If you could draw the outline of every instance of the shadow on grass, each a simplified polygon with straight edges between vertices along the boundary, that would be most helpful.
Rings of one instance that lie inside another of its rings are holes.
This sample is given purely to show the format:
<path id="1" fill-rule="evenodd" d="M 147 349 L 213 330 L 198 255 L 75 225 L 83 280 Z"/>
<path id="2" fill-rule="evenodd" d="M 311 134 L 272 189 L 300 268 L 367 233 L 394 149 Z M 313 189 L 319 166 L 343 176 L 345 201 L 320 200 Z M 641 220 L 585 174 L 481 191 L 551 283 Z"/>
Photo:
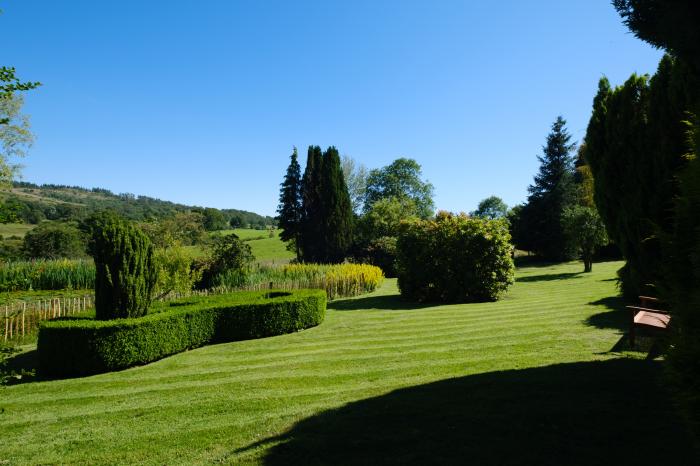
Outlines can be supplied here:
<path id="1" fill-rule="evenodd" d="M 677 416 L 659 380 L 660 369 L 659 363 L 618 358 L 604 362 L 573 363 L 531 369 L 489 373 L 457 378 L 394 391 L 385 395 L 352 403 L 300 421 L 285 434 L 259 442 L 235 451 L 239 453 L 255 448 L 269 446 L 263 463 L 269 466 L 296 464 L 337 464 L 350 465 L 383 464 L 565 465 L 614 464 L 632 465 L 695 464 L 698 453 L 692 450 L 690 436 Z"/>
<path id="2" fill-rule="evenodd" d="M 586 324 L 597 328 L 604 329 L 610 328 L 624 331 L 629 328 L 630 318 L 630 314 L 625 308 L 625 303 L 623 298 L 619 296 L 613 296 L 600 299 L 589 303 L 590 305 L 603 306 L 610 310 L 592 315 L 586 319 Z"/>
<path id="3" fill-rule="evenodd" d="M 38 361 L 38 353 L 36 349 L 34 350 L 18 353 L 9 357 L 5 360 L 0 368 L 0 374 L 5 385 L 12 385 L 40 380 L 37 375 Z"/>
<path id="4" fill-rule="evenodd" d="M 327 307 L 334 310 L 343 311 L 366 310 L 370 309 L 391 310 L 405 310 L 422 309 L 439 305 L 434 303 L 420 303 L 403 300 L 398 293 L 393 295 L 370 296 L 357 298 L 340 299 L 328 303 Z"/>
<path id="5" fill-rule="evenodd" d="M 521 277 L 516 278 L 515 282 L 531 282 L 550 281 L 571 279 L 576 278 L 580 278 L 584 272 L 571 272 L 569 273 L 565 273 L 545 274 L 529 276 Z"/>

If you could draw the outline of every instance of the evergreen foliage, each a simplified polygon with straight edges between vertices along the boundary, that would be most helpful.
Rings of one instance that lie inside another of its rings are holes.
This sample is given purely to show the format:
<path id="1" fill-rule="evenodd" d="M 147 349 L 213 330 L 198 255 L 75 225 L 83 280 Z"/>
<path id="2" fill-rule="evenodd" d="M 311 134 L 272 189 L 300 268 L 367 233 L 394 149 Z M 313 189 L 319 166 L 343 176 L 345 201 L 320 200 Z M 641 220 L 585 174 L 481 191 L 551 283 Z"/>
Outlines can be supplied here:
<path id="1" fill-rule="evenodd" d="M 301 234 L 299 243 L 302 261 L 307 262 L 322 262 L 321 229 L 323 214 L 321 183 L 321 175 L 323 156 L 320 146 L 308 146 L 307 161 L 302 182 L 302 225 L 300 229 Z"/>
<path id="2" fill-rule="evenodd" d="M 299 244 L 299 237 L 301 232 L 303 211 L 302 198 L 302 183 L 300 166 L 298 162 L 297 148 L 294 147 L 283 183 L 281 184 L 280 195 L 280 202 L 277 209 L 278 215 L 277 217 L 278 225 L 281 230 L 280 237 L 283 241 L 291 243 L 296 252 L 297 260 L 301 259 Z"/>
<path id="3" fill-rule="evenodd" d="M 343 173 L 339 154 L 336 148 L 331 146 L 324 152 L 317 146 L 309 146 L 307 162 L 302 183 L 301 195 L 302 205 L 302 219 L 298 239 L 301 260 L 305 262 L 324 263 L 338 263 L 343 261 L 352 243 L 353 217 L 352 205 Z"/>
<path id="4" fill-rule="evenodd" d="M 325 317 L 326 295 L 322 290 L 267 291 L 243 292 L 224 295 L 190 298 L 161 305 L 157 311 L 146 316 L 105 322 L 86 319 L 59 320 L 46 323 L 40 328 L 37 347 L 41 374 L 60 377 L 92 374 L 117 370 L 154 361 L 176 353 L 208 344 L 266 337 L 294 332 L 319 325 Z"/>
<path id="5" fill-rule="evenodd" d="M 586 134 L 586 157 L 594 178 L 594 200 L 613 242 L 618 244 L 627 262 L 620 272 L 623 293 L 631 299 L 641 294 L 655 294 L 654 285 L 659 281 L 662 261 L 661 237 L 671 231 L 673 223 L 673 199 L 678 191 L 676 174 L 685 163 L 688 147 L 686 118 L 693 92 L 688 85 L 688 69 L 668 55 L 661 60 L 656 74 L 650 79 L 644 76 L 633 75 L 622 85 L 612 90 L 606 78 L 602 78 L 593 105 L 593 112 Z"/>
<path id="6" fill-rule="evenodd" d="M 566 129 L 566 122 L 560 115 L 555 121 L 543 149 L 543 154 L 537 157 L 541 165 L 532 185 L 528 188 L 529 194 L 527 203 L 519 210 L 517 220 L 521 223 L 513 226 L 518 248 L 534 252 L 546 260 L 559 261 L 570 259 L 574 256 L 574 251 L 566 236 L 562 226 L 562 213 L 574 200 L 575 193 L 574 180 L 574 161 L 572 153 L 576 145 L 571 142 L 571 136 Z"/>
<path id="7" fill-rule="evenodd" d="M 91 223 L 91 242 L 90 247 L 96 267 L 95 290 L 95 305 L 97 318 L 103 320 L 141 316 L 147 313 L 157 279 L 157 271 L 152 244 L 146 235 L 131 223 L 113 214 L 105 213 L 94 217 Z"/>
<path id="8" fill-rule="evenodd" d="M 692 91 L 684 108 L 689 112 L 678 120 L 673 112 L 664 112 L 667 118 L 657 128 L 664 124 L 671 125 L 671 131 L 666 134 L 671 143 L 667 147 L 673 147 L 676 133 L 673 129 L 679 126 L 686 126 L 690 135 L 687 164 L 677 172 L 678 186 L 672 213 L 673 217 L 670 233 L 663 235 L 661 251 L 666 260 L 662 261 L 664 273 L 662 287 L 662 295 L 669 303 L 673 318 L 672 328 L 674 336 L 668 357 L 675 379 L 685 396 L 687 411 L 700 428 L 700 335 L 700 214 L 700 112 L 700 31 L 700 4 L 694 0 L 665 1 L 661 0 L 615 0 L 614 4 L 629 27 L 639 38 L 673 53 L 676 58 L 676 63 L 685 68 L 683 81 L 690 83 L 685 88 Z"/>
<path id="9" fill-rule="evenodd" d="M 321 239 L 321 248 L 322 254 L 320 263 L 339 263 L 343 261 L 352 243 L 353 225 L 354 214 L 347 186 L 343 174 L 339 152 L 335 147 L 331 146 L 323 153 L 321 176 L 321 190 L 322 194 L 321 201 L 322 208 Z"/>

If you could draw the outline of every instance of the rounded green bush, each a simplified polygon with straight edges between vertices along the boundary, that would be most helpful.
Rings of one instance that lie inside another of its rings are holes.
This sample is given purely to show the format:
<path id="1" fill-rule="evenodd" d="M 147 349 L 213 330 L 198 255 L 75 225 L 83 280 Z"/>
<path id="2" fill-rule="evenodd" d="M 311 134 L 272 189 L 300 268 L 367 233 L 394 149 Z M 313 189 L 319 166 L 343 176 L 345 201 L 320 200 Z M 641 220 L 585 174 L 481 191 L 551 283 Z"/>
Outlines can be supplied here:
<path id="1" fill-rule="evenodd" d="M 38 341 L 39 371 L 42 375 L 55 377 L 87 375 L 117 370 L 148 363 L 185 350 L 209 344 L 259 338 L 290 333 L 319 325 L 325 317 L 326 297 L 324 290 L 275 291 L 240 292 L 222 295 L 192 298 L 156 305 L 147 316 L 104 321 L 76 318 L 44 322 L 39 330 Z"/>
<path id="2" fill-rule="evenodd" d="M 408 222 L 403 224 L 397 240 L 397 269 L 398 285 L 403 296 L 416 301 L 459 302 L 496 301 L 514 281 L 514 265 L 511 256 L 512 247 L 507 223 L 503 220 L 488 220 L 441 212 L 434 220 Z"/>

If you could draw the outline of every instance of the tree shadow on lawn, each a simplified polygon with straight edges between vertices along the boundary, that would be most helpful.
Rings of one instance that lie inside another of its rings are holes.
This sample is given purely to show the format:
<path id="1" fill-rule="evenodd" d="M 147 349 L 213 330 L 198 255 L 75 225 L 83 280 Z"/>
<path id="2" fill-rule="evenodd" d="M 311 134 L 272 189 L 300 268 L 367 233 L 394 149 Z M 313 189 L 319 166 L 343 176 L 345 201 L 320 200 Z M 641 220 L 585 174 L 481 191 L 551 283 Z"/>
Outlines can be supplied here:
<path id="1" fill-rule="evenodd" d="M 616 329 L 622 331 L 629 329 L 630 317 L 630 313 L 625 308 L 625 300 L 620 296 L 613 296 L 604 298 L 588 303 L 589 305 L 600 306 L 604 306 L 610 310 L 592 315 L 586 319 L 586 324 L 601 329 Z"/>
<path id="2" fill-rule="evenodd" d="M 463 464 L 486 465 L 587 465 L 597 464 L 638 465 L 695 464 L 700 455 L 692 449 L 692 439 L 672 407 L 671 402 L 659 379 L 661 369 L 658 362 L 618 359 L 609 361 L 565 364 L 530 369 L 488 373 L 450 379 L 394 391 L 379 397 L 354 402 L 300 421 L 285 434 L 258 442 L 236 451 L 241 452 L 275 443 L 266 453 L 264 464 L 271 466 L 298 464 Z"/>
<path id="3" fill-rule="evenodd" d="M 570 273 L 565 273 L 545 274 L 521 277 L 517 277 L 515 281 L 524 283 L 531 282 L 550 281 L 563 280 L 582 277 L 583 272 L 568 272 Z"/>
<path id="4" fill-rule="evenodd" d="M 368 310 L 376 309 L 379 310 L 408 310 L 421 309 L 438 306 L 445 303 L 423 303 L 408 301 L 403 299 L 400 294 L 393 294 L 391 295 L 371 296 L 356 298 L 338 299 L 328 303 L 327 308 L 332 310 L 343 311 Z"/>
<path id="5" fill-rule="evenodd" d="M 622 296 L 613 296 L 600 299 L 589 303 L 591 305 L 601 305 L 611 310 L 592 315 L 586 319 L 585 323 L 590 326 L 601 329 L 616 329 L 623 335 L 608 352 L 635 351 L 647 353 L 647 359 L 654 359 L 662 355 L 668 346 L 668 342 L 663 333 L 650 329 L 638 328 L 634 347 L 632 347 L 629 340 L 628 333 L 630 326 L 631 314 L 625 307 L 625 302 Z"/>

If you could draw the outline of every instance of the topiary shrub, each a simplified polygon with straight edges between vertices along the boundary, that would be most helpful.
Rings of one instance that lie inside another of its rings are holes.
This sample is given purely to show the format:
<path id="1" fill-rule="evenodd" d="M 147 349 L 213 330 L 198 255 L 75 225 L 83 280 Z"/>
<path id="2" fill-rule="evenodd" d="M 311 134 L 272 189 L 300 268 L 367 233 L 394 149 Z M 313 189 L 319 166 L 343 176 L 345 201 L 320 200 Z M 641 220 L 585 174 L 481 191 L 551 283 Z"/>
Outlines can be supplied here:
<path id="1" fill-rule="evenodd" d="M 43 322 L 39 330 L 38 341 L 39 371 L 42 375 L 55 377 L 87 375 L 117 370 L 151 362 L 176 353 L 208 344 L 266 337 L 293 332 L 319 325 L 325 317 L 326 296 L 323 290 L 298 290 L 288 291 L 268 290 L 193 298 L 154 305 L 154 311 L 143 317 L 104 321 L 70 318 Z"/>
<path id="2" fill-rule="evenodd" d="M 157 267 L 151 242 L 143 232 L 131 223 L 113 214 L 102 214 L 93 218 L 90 225 L 91 239 L 90 249 L 96 266 L 95 293 L 95 305 L 97 319 L 104 320 L 141 316 L 146 314 L 150 305 L 153 291 L 157 280 Z"/>
<path id="3" fill-rule="evenodd" d="M 511 256 L 512 247 L 507 223 L 503 220 L 488 220 L 439 212 L 435 220 L 407 222 L 403 224 L 397 240 L 397 272 L 399 288 L 404 297 L 418 301 L 461 302 L 496 301 L 514 281 L 514 265 Z"/>

